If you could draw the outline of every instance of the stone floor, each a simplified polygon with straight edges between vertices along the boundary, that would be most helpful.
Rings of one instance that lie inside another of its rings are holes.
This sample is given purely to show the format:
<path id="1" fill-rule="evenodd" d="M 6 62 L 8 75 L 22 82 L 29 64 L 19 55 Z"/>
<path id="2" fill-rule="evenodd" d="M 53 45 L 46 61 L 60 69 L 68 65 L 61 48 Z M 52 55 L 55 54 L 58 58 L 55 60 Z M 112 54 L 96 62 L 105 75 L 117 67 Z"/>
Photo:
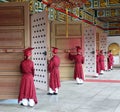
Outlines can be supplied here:
<path id="1" fill-rule="evenodd" d="M 66 82 L 61 82 L 61 87 L 58 95 L 55 95 L 49 96 L 46 91 L 37 90 L 38 104 L 33 107 L 27 107 L 21 106 L 17 104 L 17 99 L 5 100 L 1 100 L 0 103 L 0 112 L 120 112 L 120 83 L 104 82 L 91 82 L 85 81 L 84 84 L 80 85 L 77 85 L 75 81 L 64 81 Z M 105 73 L 102 77 L 107 74 L 110 76 L 110 74 L 116 75 L 116 73 L 119 77 L 120 73 L 120 70 L 113 70 L 113 71 Z M 101 76 L 100 75 L 97 79 L 101 78 Z"/>
<path id="2" fill-rule="evenodd" d="M 86 76 L 86 79 L 91 79 L 104 80 L 120 80 L 120 76 L 119 71 L 120 73 L 120 68 L 113 68 L 113 70 L 109 71 L 105 71 L 103 75 L 99 75 L 97 78 L 91 75 L 90 77 L 90 75 Z"/>

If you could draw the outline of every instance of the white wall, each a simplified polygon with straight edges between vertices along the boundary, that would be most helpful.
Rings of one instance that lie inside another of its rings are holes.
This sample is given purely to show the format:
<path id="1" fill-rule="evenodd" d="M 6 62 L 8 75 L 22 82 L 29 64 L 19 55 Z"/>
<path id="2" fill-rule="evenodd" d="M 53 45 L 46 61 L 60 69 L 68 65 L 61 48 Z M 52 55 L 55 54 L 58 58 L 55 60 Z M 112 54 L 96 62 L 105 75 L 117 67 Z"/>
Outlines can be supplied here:
<path id="1" fill-rule="evenodd" d="M 108 46 L 112 43 L 116 43 L 120 45 L 120 36 L 109 36 L 107 40 L 107 44 Z"/>
<path id="2" fill-rule="evenodd" d="M 120 36 L 109 36 L 107 39 L 107 46 L 108 46 L 113 43 L 117 43 L 120 47 Z M 114 56 L 114 64 L 116 65 L 120 65 L 120 53 L 118 56 Z"/>

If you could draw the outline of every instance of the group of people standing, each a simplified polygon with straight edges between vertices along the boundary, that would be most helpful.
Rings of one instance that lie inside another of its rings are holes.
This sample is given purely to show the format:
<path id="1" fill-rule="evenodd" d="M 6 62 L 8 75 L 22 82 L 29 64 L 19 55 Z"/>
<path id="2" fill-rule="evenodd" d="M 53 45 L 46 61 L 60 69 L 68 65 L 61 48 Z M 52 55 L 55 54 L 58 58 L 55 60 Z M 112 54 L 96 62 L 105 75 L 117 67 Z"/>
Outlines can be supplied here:
<path id="1" fill-rule="evenodd" d="M 24 59 L 21 63 L 20 65 L 20 69 L 22 74 L 22 76 L 20 84 L 20 89 L 18 99 L 18 103 L 21 105 L 25 106 L 29 106 L 33 107 L 37 102 L 36 92 L 34 82 L 34 64 L 32 60 L 30 60 L 30 56 L 31 58 L 33 48 L 28 48 L 24 50 Z M 59 73 L 60 59 L 58 55 L 57 56 L 58 52 L 58 48 L 54 47 L 52 47 L 52 57 L 48 62 L 49 81 L 49 89 L 47 94 L 50 95 L 57 95 L 60 87 L 61 86 L 60 81 L 60 71 Z M 77 84 L 82 84 L 84 80 L 84 76 L 82 64 L 84 64 L 84 56 L 82 54 L 81 47 L 77 46 L 75 48 L 76 52 L 74 53 L 69 50 L 70 51 L 65 51 L 65 53 L 68 53 L 68 59 L 73 60 L 75 64 L 74 71 L 74 79 L 76 80 Z M 97 74 L 103 74 L 105 70 L 104 61 L 104 57 L 102 49 L 99 53 L 99 51 L 95 52 L 97 53 L 96 58 L 96 68 Z M 108 54 L 108 70 L 111 70 L 113 66 L 113 54 L 112 56 L 111 51 L 109 51 Z"/>
<path id="2" fill-rule="evenodd" d="M 57 54 L 58 52 L 58 48 L 53 47 L 52 54 L 53 52 L 53 57 L 51 59 L 48 64 L 48 70 L 50 74 L 50 76 L 49 81 L 50 79 L 49 86 L 49 90 L 48 95 L 54 95 L 58 94 L 58 92 L 60 85 L 60 81 L 59 70 L 60 60 Z M 68 53 L 68 57 L 69 59 L 74 61 L 75 67 L 74 66 L 74 71 L 73 75 L 75 80 L 76 80 L 77 84 L 83 84 L 84 80 L 84 74 L 82 64 L 84 64 L 84 56 L 82 54 L 82 50 L 80 46 L 76 46 L 76 51 L 77 52 L 73 53 L 69 50 L 64 52 L 67 53 Z M 105 57 L 103 51 L 104 50 L 102 50 L 95 52 L 97 53 L 96 58 L 96 66 L 97 64 L 96 69 L 97 75 L 102 74 L 104 73 L 105 69 Z M 106 70 L 112 70 L 113 66 L 113 56 L 111 52 L 111 51 L 110 49 L 107 53 L 107 59 L 108 69 Z"/>
<path id="3" fill-rule="evenodd" d="M 48 64 L 48 70 L 50 74 L 49 77 L 49 90 L 48 95 L 57 95 L 58 93 L 58 92 L 60 85 L 60 78 L 59 69 L 60 63 L 60 59 L 57 54 L 58 52 L 58 48 L 53 47 L 53 48 L 52 52 L 53 56 L 50 60 Z M 81 49 L 79 46 L 76 46 L 76 54 L 74 54 L 70 51 L 65 51 L 65 53 L 68 53 L 68 57 L 70 60 L 74 60 L 75 65 L 74 72 L 74 78 L 77 82 L 77 84 L 82 84 L 84 79 L 83 69 L 82 64 L 84 64 L 84 58 L 82 54 Z"/>
<path id="4" fill-rule="evenodd" d="M 36 92 L 34 82 L 34 64 L 32 60 L 29 58 L 31 57 L 33 48 L 28 48 L 24 50 L 24 60 L 21 62 L 20 67 L 21 72 L 22 76 L 20 84 L 20 89 L 18 99 L 18 103 L 21 105 L 25 106 L 29 106 L 33 107 L 37 102 Z M 52 47 L 52 57 L 48 62 L 49 81 L 49 86 L 48 95 L 57 95 L 60 87 L 61 86 L 60 81 L 60 71 L 59 73 L 60 59 L 58 55 L 57 56 L 58 52 L 58 48 L 54 47 Z M 74 74 L 74 78 L 77 82 L 78 84 L 82 84 L 84 79 L 84 77 L 82 65 L 84 62 L 84 57 L 82 56 L 81 49 L 78 45 L 76 48 L 76 54 L 73 54 L 69 51 L 65 51 L 65 53 L 68 53 L 68 57 L 70 60 L 74 60 L 75 64 Z"/>
<path id="5" fill-rule="evenodd" d="M 109 71 L 113 69 L 113 63 L 114 61 L 113 56 L 111 51 L 110 49 L 107 53 L 107 69 L 105 69 L 105 56 L 103 52 L 103 50 L 99 50 L 101 51 L 97 50 L 96 53 L 96 69 L 97 75 L 96 76 L 104 74 L 104 71 Z"/>

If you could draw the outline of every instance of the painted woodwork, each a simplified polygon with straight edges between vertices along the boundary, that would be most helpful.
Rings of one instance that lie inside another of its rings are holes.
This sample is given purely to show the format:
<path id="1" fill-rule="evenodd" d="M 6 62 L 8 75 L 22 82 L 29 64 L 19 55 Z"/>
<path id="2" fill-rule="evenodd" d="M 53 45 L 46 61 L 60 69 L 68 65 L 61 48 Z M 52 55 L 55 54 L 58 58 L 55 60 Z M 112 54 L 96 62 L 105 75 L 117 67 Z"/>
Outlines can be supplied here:
<path id="1" fill-rule="evenodd" d="M 23 49 L 29 46 L 30 46 L 30 42 L 29 27 L 29 11 L 28 6 L 29 6 L 27 2 L 23 3 L 8 3 L 0 4 L 0 99 L 10 99 L 17 98 L 19 93 L 19 85 L 21 77 L 20 68 L 20 63 L 22 59 L 23 61 Z"/>

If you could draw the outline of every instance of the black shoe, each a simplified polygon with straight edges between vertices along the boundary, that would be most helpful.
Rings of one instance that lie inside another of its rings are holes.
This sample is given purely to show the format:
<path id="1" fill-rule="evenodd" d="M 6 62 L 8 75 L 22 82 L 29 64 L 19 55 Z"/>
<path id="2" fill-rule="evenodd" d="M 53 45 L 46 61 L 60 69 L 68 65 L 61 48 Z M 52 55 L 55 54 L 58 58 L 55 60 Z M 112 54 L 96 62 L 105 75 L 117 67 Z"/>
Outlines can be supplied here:
<path id="1" fill-rule="evenodd" d="M 77 83 L 77 85 L 80 85 L 80 83 Z"/>
<path id="2" fill-rule="evenodd" d="M 24 106 L 22 102 L 20 105 L 23 106 Z"/>
<path id="3" fill-rule="evenodd" d="M 84 83 L 77 83 L 77 85 L 82 85 Z"/>
<path id="4" fill-rule="evenodd" d="M 47 93 L 47 95 L 53 95 L 53 93 Z"/>
<path id="5" fill-rule="evenodd" d="M 100 75 L 103 75 L 103 73 L 100 73 Z"/>
<path id="6" fill-rule="evenodd" d="M 57 95 L 59 93 L 54 93 L 52 94 Z"/>

